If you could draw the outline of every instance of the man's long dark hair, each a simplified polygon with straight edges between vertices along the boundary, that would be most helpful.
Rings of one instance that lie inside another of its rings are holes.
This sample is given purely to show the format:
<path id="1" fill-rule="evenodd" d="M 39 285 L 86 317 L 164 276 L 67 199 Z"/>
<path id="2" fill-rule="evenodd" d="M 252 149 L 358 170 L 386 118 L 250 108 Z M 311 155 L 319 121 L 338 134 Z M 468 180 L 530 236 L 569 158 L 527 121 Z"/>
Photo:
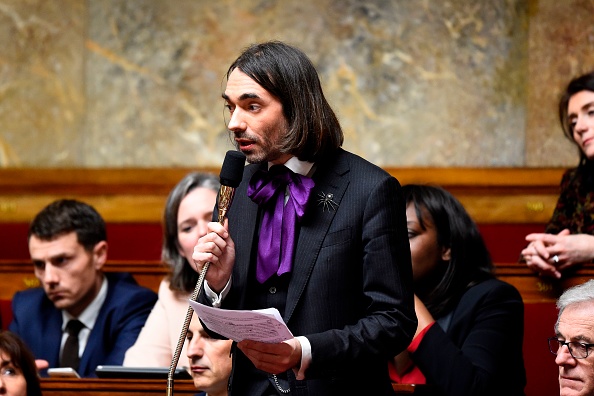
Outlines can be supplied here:
<path id="1" fill-rule="evenodd" d="M 310 59 L 300 50 L 287 44 L 277 41 L 272 41 L 263 43 L 251 45 L 237 58 L 229 68 L 227 74 L 227 80 L 234 69 L 238 69 L 247 75 L 272 95 L 279 99 L 282 105 L 284 115 L 288 123 L 288 132 L 281 142 L 281 152 L 292 154 L 301 160 L 315 162 L 327 153 L 333 151 L 342 145 L 344 139 L 342 129 L 334 112 L 324 96 L 318 74 Z"/>
<path id="2" fill-rule="evenodd" d="M 431 285 L 419 297 L 434 317 L 439 318 L 452 309 L 464 292 L 472 286 L 494 276 L 492 260 L 477 226 L 459 201 L 443 188 L 425 185 L 412 185 L 404 185 L 402 190 L 407 205 L 413 204 L 422 229 L 426 229 L 426 222 L 432 222 L 435 228 L 437 237 L 437 243 L 440 248 L 450 248 L 450 260 L 442 266 L 443 270 Z"/>

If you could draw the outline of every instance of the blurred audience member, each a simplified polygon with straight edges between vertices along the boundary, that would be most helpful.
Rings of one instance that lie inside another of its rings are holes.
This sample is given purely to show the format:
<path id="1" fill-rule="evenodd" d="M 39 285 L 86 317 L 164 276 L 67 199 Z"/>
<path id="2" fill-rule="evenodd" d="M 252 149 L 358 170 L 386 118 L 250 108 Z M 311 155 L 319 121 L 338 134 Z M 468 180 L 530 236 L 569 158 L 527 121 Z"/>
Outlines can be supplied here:
<path id="1" fill-rule="evenodd" d="M 134 343 L 157 298 L 156 293 L 138 285 L 129 273 L 103 273 L 102 269 L 107 259 L 108 246 L 104 221 L 93 207 L 75 200 L 58 200 L 45 207 L 34 219 L 29 228 L 28 242 L 35 275 L 43 287 L 17 292 L 12 299 L 13 320 L 8 328 L 21 337 L 37 359 L 45 360 L 50 367 L 73 367 L 81 377 L 94 377 L 96 365 L 122 365 L 126 350 Z"/>
<path id="2" fill-rule="evenodd" d="M 18 336 L 8 331 L 0 331 L 0 395 L 15 396 L 41 396 L 42 394 L 34 358 L 32 354 L 27 347 Z"/>
<path id="3" fill-rule="evenodd" d="M 559 368 L 559 376 L 560 396 L 594 396 L 594 279 L 569 289 L 562 294 L 557 302 L 557 307 L 559 311 L 558 317 L 555 327 L 556 336 L 549 338 L 549 347 L 551 352 L 556 355 L 555 361 Z"/>
<path id="4" fill-rule="evenodd" d="M 158 300 L 136 342 L 128 351 L 124 360 L 124 366 L 151 367 L 166 367 L 170 366 L 188 308 L 188 300 L 195 288 L 199 275 L 194 266 L 190 264 L 194 247 L 199 237 L 207 233 L 206 224 L 212 220 L 213 210 L 220 185 L 218 180 L 214 175 L 199 173 L 189 173 L 171 191 L 166 203 L 163 221 L 164 230 L 162 252 L 162 259 L 169 267 L 169 275 L 160 283 Z M 185 343 L 178 362 L 178 367 L 185 366 L 183 356 L 187 355 Z"/>
<path id="5" fill-rule="evenodd" d="M 561 192 L 553 215 L 543 233 L 528 234 L 525 239 L 530 243 L 521 253 L 523 261 L 534 271 L 542 275 L 560 278 L 564 270 L 582 263 L 591 262 L 594 258 L 594 71 L 576 78 L 569 83 L 559 103 L 559 117 L 565 136 L 578 148 L 580 160 L 578 166 L 565 172 L 561 182 Z"/>
<path id="6" fill-rule="evenodd" d="M 419 324 L 415 336 L 407 350 L 398 355 L 389 367 L 393 381 L 401 383 L 426 383 L 435 386 L 435 394 L 451 396 L 468 395 L 523 395 L 526 382 L 522 351 L 523 331 L 523 303 L 519 293 L 513 286 L 494 278 L 491 258 L 476 225 L 461 204 L 448 192 L 438 187 L 415 185 L 404 185 L 403 192 L 407 205 L 407 222 L 412 261 L 415 296 L 415 308 Z"/>

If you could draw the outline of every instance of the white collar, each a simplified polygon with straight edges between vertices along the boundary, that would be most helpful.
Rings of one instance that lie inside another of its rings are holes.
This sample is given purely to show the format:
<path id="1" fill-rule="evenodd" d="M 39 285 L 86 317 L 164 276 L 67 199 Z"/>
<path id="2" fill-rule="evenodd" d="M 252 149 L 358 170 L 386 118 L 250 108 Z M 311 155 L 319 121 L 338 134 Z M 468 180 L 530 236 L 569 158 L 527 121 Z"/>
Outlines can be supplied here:
<path id="1" fill-rule="evenodd" d="M 98 317 L 101 308 L 106 299 L 107 294 L 108 284 L 107 278 L 103 275 L 103 280 L 99 292 L 92 302 L 88 305 L 78 317 L 79 318 L 75 318 L 64 310 L 62 310 L 62 315 L 63 319 L 62 330 L 64 331 L 65 327 L 69 320 L 73 319 L 77 319 L 84 324 L 87 329 L 92 329 Z"/>
<path id="2" fill-rule="evenodd" d="M 284 166 L 285 166 L 295 173 L 305 176 L 309 176 L 309 175 L 312 170 L 314 163 L 306 161 L 302 161 L 294 156 L 285 162 Z M 275 164 L 268 161 L 268 169 Z"/>

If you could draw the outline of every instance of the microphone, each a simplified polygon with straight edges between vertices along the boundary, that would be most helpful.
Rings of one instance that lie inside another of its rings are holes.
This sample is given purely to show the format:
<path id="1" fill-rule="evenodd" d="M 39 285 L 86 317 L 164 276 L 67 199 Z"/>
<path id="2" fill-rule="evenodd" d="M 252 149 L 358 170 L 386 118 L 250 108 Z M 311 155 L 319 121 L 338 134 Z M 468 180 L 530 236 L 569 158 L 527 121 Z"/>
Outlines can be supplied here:
<path id="1" fill-rule="evenodd" d="M 245 155 L 238 151 L 229 150 L 226 154 L 220 173 L 220 181 L 221 185 L 218 202 L 218 220 L 220 224 L 223 224 L 228 210 L 229 209 L 234 195 L 235 189 L 240 183 L 242 179 L 245 162 Z M 209 265 L 207 262 L 205 266 Z"/>
<path id="2" fill-rule="evenodd" d="M 218 198 L 218 221 L 222 226 L 232 202 L 236 188 L 242 180 L 245 163 L 245 155 L 239 151 L 229 150 L 226 154 L 220 173 L 220 180 L 221 186 Z M 189 305 L 177 345 L 173 355 L 172 361 L 169 370 L 167 382 L 167 396 L 173 396 L 174 375 L 185 340 L 194 309 Z M 197 301 L 200 293 L 205 276 L 210 264 L 206 262 L 200 274 L 194 291 L 191 297 L 192 301 Z"/>

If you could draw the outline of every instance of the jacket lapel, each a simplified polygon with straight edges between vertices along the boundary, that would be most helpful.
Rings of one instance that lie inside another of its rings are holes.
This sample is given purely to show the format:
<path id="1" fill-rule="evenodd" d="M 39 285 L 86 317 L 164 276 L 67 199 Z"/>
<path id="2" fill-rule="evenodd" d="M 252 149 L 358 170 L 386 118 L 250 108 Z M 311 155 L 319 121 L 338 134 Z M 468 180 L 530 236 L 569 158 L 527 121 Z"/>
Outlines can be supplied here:
<path id="1" fill-rule="evenodd" d="M 40 334 L 47 334 L 47 336 L 40 337 L 40 341 L 44 344 L 44 348 L 47 348 L 48 352 L 48 359 L 49 367 L 59 367 L 59 360 L 62 336 L 62 316 L 61 311 L 54 308 L 52 302 L 52 309 L 47 310 L 49 313 L 49 317 L 42 322 L 47 323 L 47 328 Z"/>
<path id="2" fill-rule="evenodd" d="M 237 189 L 235 198 L 228 215 L 233 219 L 229 222 L 232 229 L 231 236 L 235 242 L 236 250 L 235 268 L 232 276 L 238 276 L 238 281 L 233 281 L 233 284 L 241 284 L 245 285 L 249 283 L 247 278 L 249 273 L 250 262 L 252 259 L 252 248 L 254 244 L 255 231 L 250 232 L 245 230 L 256 230 L 258 219 L 258 205 L 251 200 L 247 195 L 247 189 L 249 181 L 254 173 L 261 168 L 265 168 L 267 164 L 247 166 L 244 173 L 243 181 Z M 244 306 L 245 302 L 245 293 L 239 293 L 241 297 L 240 306 Z"/>
<path id="3" fill-rule="evenodd" d="M 313 176 L 315 183 L 308 205 L 307 211 L 301 223 L 292 272 L 287 298 L 284 317 L 285 322 L 288 323 L 304 290 L 312 272 L 325 237 L 335 216 L 350 180 L 347 176 L 349 171 L 349 166 L 345 156 L 339 154 L 343 152 L 340 148 L 336 154 L 319 165 Z M 328 198 L 332 193 L 332 201 L 336 204 L 332 207 L 324 204 L 324 198 Z"/>

